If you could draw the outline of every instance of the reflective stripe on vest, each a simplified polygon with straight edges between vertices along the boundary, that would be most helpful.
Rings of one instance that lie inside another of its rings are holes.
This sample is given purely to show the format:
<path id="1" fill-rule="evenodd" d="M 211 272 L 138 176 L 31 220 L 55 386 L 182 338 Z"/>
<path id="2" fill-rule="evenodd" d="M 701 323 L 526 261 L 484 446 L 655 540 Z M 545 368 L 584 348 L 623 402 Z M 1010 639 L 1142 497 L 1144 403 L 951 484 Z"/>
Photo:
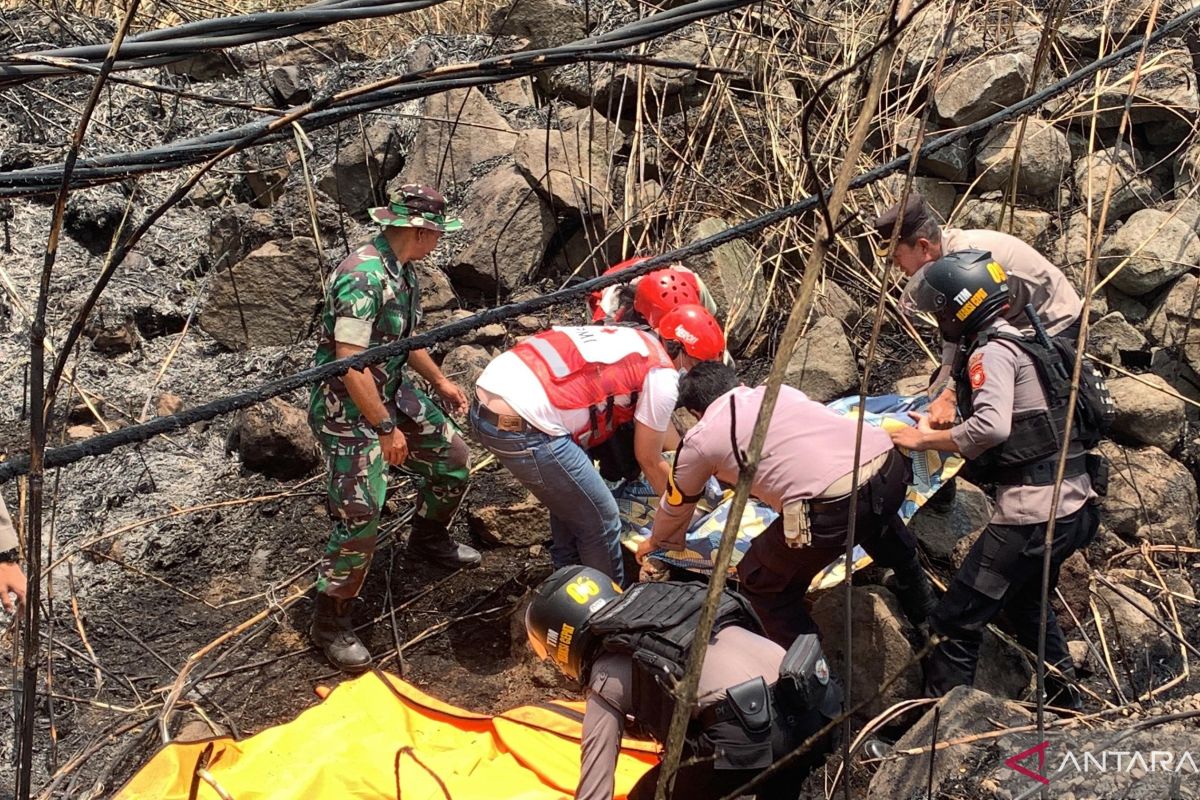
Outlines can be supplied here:
<path id="1" fill-rule="evenodd" d="M 553 407 L 564 410 L 591 409 L 591 424 L 573 433 L 573 438 L 584 447 L 591 447 L 609 438 L 616 429 L 632 420 L 635 413 L 635 396 L 641 389 L 649 370 L 657 368 L 674 368 L 671 360 L 660 342 L 650 334 L 632 328 L 611 326 L 558 327 L 529 337 L 511 349 L 535 375 Z M 630 396 L 628 405 L 617 405 L 614 399 L 619 396 Z"/>
<path id="2" fill-rule="evenodd" d="M 535 351 L 549 369 L 552 376 L 555 380 L 563 380 L 571 375 L 570 368 L 554 346 L 538 335 L 530 337 L 517 347 L 527 345 Z"/>

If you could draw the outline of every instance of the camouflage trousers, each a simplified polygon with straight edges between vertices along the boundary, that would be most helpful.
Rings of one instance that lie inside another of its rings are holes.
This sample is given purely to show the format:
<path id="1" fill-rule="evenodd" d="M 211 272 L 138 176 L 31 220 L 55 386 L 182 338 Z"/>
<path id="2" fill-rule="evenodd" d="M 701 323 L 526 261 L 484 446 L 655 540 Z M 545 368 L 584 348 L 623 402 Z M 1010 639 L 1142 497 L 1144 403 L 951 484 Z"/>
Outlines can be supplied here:
<path id="1" fill-rule="evenodd" d="M 327 459 L 328 510 L 335 524 L 319 567 L 317 590 L 336 597 L 350 598 L 358 595 L 376 547 L 380 517 L 385 500 L 389 465 L 385 461 L 377 439 L 364 431 L 357 436 L 334 436 L 317 434 Z M 421 478 L 415 515 L 446 525 L 452 521 L 468 486 L 470 452 L 455 423 L 423 392 L 405 380 L 388 406 L 407 441 L 409 455 L 400 469 Z"/>

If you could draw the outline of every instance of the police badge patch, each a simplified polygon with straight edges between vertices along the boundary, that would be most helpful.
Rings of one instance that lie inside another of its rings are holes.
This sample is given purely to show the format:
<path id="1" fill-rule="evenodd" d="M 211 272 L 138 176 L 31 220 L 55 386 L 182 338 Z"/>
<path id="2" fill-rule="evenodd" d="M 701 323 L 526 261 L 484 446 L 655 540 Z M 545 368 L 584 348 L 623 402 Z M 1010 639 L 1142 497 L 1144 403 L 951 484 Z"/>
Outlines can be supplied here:
<path id="1" fill-rule="evenodd" d="M 977 390 L 984 386 L 986 378 L 983 362 L 981 354 L 975 354 L 972 358 L 970 362 L 968 371 L 970 384 L 973 390 Z"/>

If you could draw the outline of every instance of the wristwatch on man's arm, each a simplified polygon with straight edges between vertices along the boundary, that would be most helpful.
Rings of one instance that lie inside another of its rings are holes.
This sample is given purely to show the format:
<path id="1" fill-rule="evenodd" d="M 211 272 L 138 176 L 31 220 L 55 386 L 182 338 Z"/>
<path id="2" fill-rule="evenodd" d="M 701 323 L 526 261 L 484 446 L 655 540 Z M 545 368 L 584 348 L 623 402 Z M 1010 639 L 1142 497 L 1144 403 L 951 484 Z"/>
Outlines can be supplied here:
<path id="1" fill-rule="evenodd" d="M 392 433 L 396 428 L 396 423 L 390 416 L 387 417 L 379 423 L 372 426 L 377 433 L 382 436 Z"/>
<path id="2" fill-rule="evenodd" d="M 8 550 L 0 551 L 0 564 L 9 563 L 18 563 L 19 559 L 19 549 L 15 547 Z"/>

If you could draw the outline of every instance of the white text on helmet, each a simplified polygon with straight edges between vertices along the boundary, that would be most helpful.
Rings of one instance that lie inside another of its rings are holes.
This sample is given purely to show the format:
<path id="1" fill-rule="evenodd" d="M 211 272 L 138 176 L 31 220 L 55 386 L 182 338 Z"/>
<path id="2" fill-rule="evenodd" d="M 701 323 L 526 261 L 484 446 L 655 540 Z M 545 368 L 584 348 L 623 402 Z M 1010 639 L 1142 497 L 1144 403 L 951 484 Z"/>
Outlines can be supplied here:
<path id="1" fill-rule="evenodd" d="M 694 345 L 698 343 L 699 339 L 693 334 L 681 325 L 677 325 L 674 331 L 674 335 L 681 341 L 690 345 Z"/>

